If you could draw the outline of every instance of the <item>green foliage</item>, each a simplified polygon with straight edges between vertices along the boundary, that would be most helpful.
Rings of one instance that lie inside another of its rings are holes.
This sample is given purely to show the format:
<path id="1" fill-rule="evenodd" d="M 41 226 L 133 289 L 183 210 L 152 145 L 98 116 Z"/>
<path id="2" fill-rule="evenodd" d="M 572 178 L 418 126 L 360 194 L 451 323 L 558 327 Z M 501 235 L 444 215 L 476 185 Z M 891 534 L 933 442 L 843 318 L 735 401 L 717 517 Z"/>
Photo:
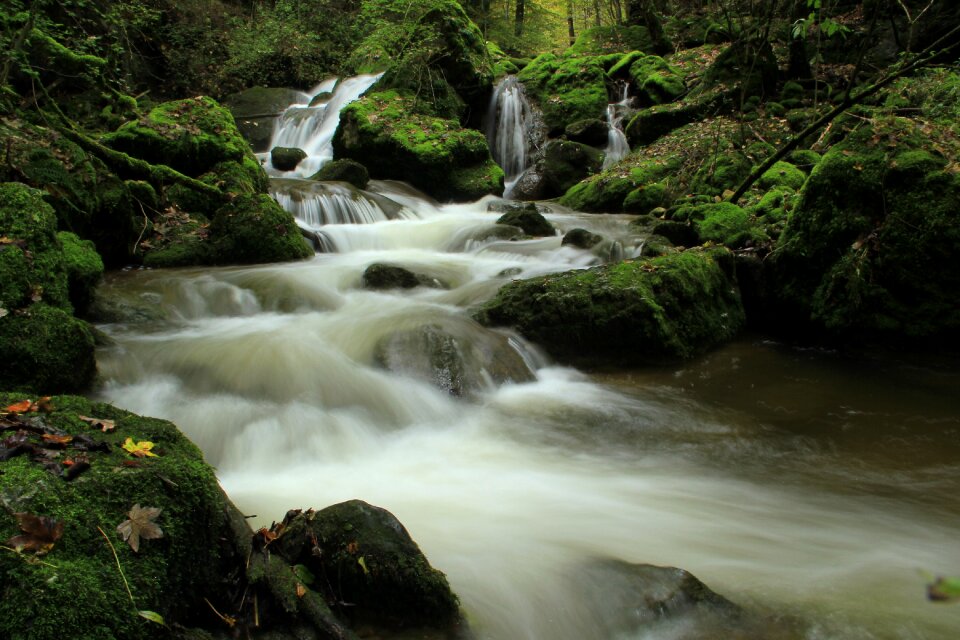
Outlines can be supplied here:
<path id="1" fill-rule="evenodd" d="M 604 116 L 608 99 L 606 84 L 606 74 L 600 60 L 595 56 L 556 55 L 551 53 L 545 53 L 536 58 L 519 73 L 518 78 L 524 85 L 528 95 L 538 103 L 543 113 L 544 121 L 549 130 L 556 132 L 561 131 L 570 123 L 589 118 L 600 118 Z"/>

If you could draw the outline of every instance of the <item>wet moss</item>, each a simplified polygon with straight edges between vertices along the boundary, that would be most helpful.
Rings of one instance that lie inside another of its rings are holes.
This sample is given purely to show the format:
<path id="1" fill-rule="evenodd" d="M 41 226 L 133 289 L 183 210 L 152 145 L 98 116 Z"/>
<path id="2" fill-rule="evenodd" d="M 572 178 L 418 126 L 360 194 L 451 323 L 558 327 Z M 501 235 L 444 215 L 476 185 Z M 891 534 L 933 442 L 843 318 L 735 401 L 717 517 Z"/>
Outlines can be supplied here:
<path id="1" fill-rule="evenodd" d="M 780 161 L 776 163 L 759 178 L 758 185 L 762 188 L 767 190 L 779 186 L 788 187 L 795 190 L 799 190 L 803 185 L 806 179 L 806 174 L 795 166 L 787 162 Z"/>
<path id="2" fill-rule="evenodd" d="M 545 125 L 552 134 L 562 132 L 568 124 L 588 118 L 603 118 L 608 101 L 605 70 L 601 62 L 596 56 L 574 55 L 571 50 L 561 56 L 547 52 L 537 57 L 518 74 L 518 80 L 524 85 L 527 95 L 537 103 L 542 111 Z"/>
<path id="3" fill-rule="evenodd" d="M 37 303 L 0 317 L 0 358 L 5 364 L 0 370 L 0 388 L 36 393 L 79 392 L 89 388 L 95 378 L 94 339 L 89 326 L 64 310 L 41 303 Z"/>
<path id="4" fill-rule="evenodd" d="M 64 523 L 63 536 L 39 564 L 6 551 L 0 557 L 0 636 L 14 640 L 50 640 L 62 638 L 66 628 L 72 637 L 86 640 L 156 638 L 166 631 L 136 615 L 139 609 L 157 611 L 171 624 L 185 620 L 204 609 L 203 596 L 217 600 L 222 587 L 222 537 L 225 533 L 227 504 L 211 468 L 205 464 L 199 451 L 169 422 L 142 417 L 83 398 L 65 396 L 52 398 L 53 411 L 38 416 L 44 425 L 71 435 L 84 435 L 106 443 L 107 450 L 88 452 L 91 468 L 69 483 L 23 455 L 0 463 L 0 485 L 6 509 L 0 512 L 0 538 L 5 539 L 19 532 L 11 511 L 26 512 L 54 518 Z M 136 554 L 117 535 L 116 528 L 136 503 L 163 509 L 156 522 L 163 530 L 163 538 L 143 542 Z M 154 442 L 157 457 L 143 459 L 135 467 L 126 464 L 134 459 L 119 448 L 126 437 Z M 79 414 L 115 421 L 116 430 L 105 434 L 78 419 Z M 111 550 L 100 529 L 111 539 L 136 604 L 131 603 Z M 24 399 L 22 395 L 2 393 L 0 401 L 3 405 Z M 74 454 L 67 448 L 60 459 Z"/>
<path id="5" fill-rule="evenodd" d="M 62 245 L 68 284 L 69 298 L 75 312 L 79 315 L 83 315 L 92 303 L 95 289 L 104 274 L 104 265 L 92 242 L 88 240 L 82 240 L 74 234 L 69 232 L 59 232 L 57 236 Z"/>
<path id="6" fill-rule="evenodd" d="M 696 220 L 695 227 L 702 242 L 710 242 L 723 245 L 732 249 L 738 249 L 763 243 L 769 239 L 755 219 L 745 210 L 736 205 L 726 202 L 696 206 L 690 218 Z"/>
<path id="7" fill-rule="evenodd" d="M 347 182 L 360 189 L 365 189 L 370 179 L 369 171 L 361 163 L 348 159 L 340 159 L 327 163 L 309 179 L 321 181 L 340 181 Z"/>
<path id="8" fill-rule="evenodd" d="M 210 225 L 210 240 L 213 245 L 211 256 L 214 264 L 239 264 L 273 262 L 303 259 L 314 254 L 302 237 L 291 215 L 282 209 L 268 194 L 238 196 L 230 203 L 218 210 Z"/>
<path id="9" fill-rule="evenodd" d="M 719 249 L 708 252 L 693 250 L 645 260 L 630 261 L 514 282 L 503 287 L 494 298 L 477 312 L 476 319 L 489 326 L 511 326 L 555 355 L 567 360 L 580 361 L 595 356 L 630 363 L 689 358 L 731 338 L 744 323 L 744 314 L 735 285 L 721 266 L 730 255 Z"/>

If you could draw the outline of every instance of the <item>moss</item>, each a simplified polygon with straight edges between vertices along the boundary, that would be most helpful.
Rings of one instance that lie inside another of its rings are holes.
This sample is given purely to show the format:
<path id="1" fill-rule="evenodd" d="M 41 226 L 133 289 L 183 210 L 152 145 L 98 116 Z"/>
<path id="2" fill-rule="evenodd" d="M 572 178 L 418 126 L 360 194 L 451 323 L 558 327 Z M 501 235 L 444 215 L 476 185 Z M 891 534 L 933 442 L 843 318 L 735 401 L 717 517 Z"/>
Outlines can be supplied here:
<path id="1" fill-rule="evenodd" d="M 42 303 L 37 303 L 0 317 L 0 358 L 5 363 L 0 372 L 0 388 L 13 389 L 36 393 L 72 392 L 86 390 L 92 384 L 96 371 L 93 336 L 88 326 L 65 311 Z"/>
<path id="2" fill-rule="evenodd" d="M 52 412 L 39 415 L 42 423 L 65 434 L 88 437 L 106 443 L 107 450 L 87 452 L 91 468 L 71 482 L 56 477 L 24 455 L 0 463 L 0 486 L 10 511 L 23 511 L 57 519 L 65 524 L 62 537 L 39 564 L 5 551 L 0 558 L 0 636 L 14 640 L 51 640 L 62 637 L 66 628 L 72 637 L 86 640 L 156 638 L 161 629 L 137 616 L 138 608 L 159 612 L 171 625 L 207 610 L 202 597 L 214 598 L 221 589 L 222 540 L 226 502 L 211 468 L 205 464 L 199 451 L 171 423 L 137 416 L 84 398 L 64 396 L 51 399 Z M 136 554 L 117 536 L 116 527 L 135 503 L 163 509 L 157 521 L 163 530 L 163 538 L 143 542 Z M 137 466 L 126 466 L 133 459 L 119 448 L 126 437 L 154 442 L 159 456 L 142 460 Z M 15 520 L 7 510 L 0 512 L 0 538 L 5 539 L 19 532 Z M 115 432 L 102 433 L 79 419 L 79 414 L 116 422 Z M 137 605 L 131 604 L 112 552 L 98 527 L 110 537 Z M 0 398 L 3 405 L 24 399 L 22 395 L 3 393 Z M 63 455 L 74 455 L 69 448 Z"/>
<path id="3" fill-rule="evenodd" d="M 662 58 L 654 55 L 647 55 L 634 60 L 629 67 L 629 74 L 636 88 L 642 106 L 656 105 L 673 102 L 685 93 L 686 89 L 682 75 Z"/>
<path id="4" fill-rule="evenodd" d="M 36 301 L 70 309 L 66 272 L 62 248 L 56 234 L 56 219 L 52 208 L 44 201 L 42 192 L 32 189 L 21 183 L 0 183 L 0 245 L 0 307 L 8 311 L 25 307 Z"/>
<path id="5" fill-rule="evenodd" d="M 701 241 L 721 244 L 732 249 L 739 249 L 749 245 L 755 245 L 768 239 L 748 212 L 733 204 L 725 202 L 712 204 L 700 205 L 692 217 L 697 220 L 695 227 L 700 237 Z"/>
<path id="6" fill-rule="evenodd" d="M 299 148 L 283 147 L 274 147 L 270 152 L 271 162 L 276 169 L 283 171 L 289 171 L 295 169 L 300 162 L 307 157 L 306 152 Z"/>
<path id="7" fill-rule="evenodd" d="M 807 180 L 794 213 L 790 216 L 776 252 L 777 289 L 790 317 L 810 318 L 813 325 L 836 335 L 893 339 L 936 339 L 954 341 L 960 318 L 955 296 L 960 287 L 960 276 L 953 265 L 960 246 L 960 181 L 941 152 L 957 158 L 957 143 L 949 130 L 928 123 L 922 126 L 904 118 L 878 118 L 854 131 L 848 138 L 828 151 Z"/>
<path id="8" fill-rule="evenodd" d="M 503 172 L 491 159 L 486 139 L 480 132 L 463 128 L 455 121 L 412 113 L 411 99 L 393 91 L 370 94 L 347 106 L 341 114 L 341 122 L 333 142 L 336 156 L 354 160 L 367 167 L 372 177 L 404 180 L 430 192 L 439 199 L 473 200 L 490 193 L 502 193 Z"/>
<path id="9" fill-rule="evenodd" d="M 526 203 L 528 204 L 515 206 L 497 220 L 497 224 L 519 227 L 526 234 L 532 236 L 552 236 L 556 234 L 555 228 L 543 216 L 537 209 L 535 203 Z"/>
<path id="10" fill-rule="evenodd" d="M 804 89 L 798 82 L 790 81 L 784 84 L 781 90 L 780 95 L 783 100 L 802 100 L 804 95 Z"/>
<path id="11" fill-rule="evenodd" d="M 756 217 L 764 217 L 766 222 L 778 222 L 784 219 L 789 211 L 793 210 L 797 196 L 796 192 L 790 187 L 775 187 L 763 195 L 753 210 Z"/>
<path id="12" fill-rule="evenodd" d="M 806 174 L 792 164 L 780 161 L 776 163 L 759 178 L 758 185 L 762 188 L 766 190 L 779 186 L 785 186 L 798 191 L 803 185 L 806 179 Z"/>
<path id="13" fill-rule="evenodd" d="M 657 182 L 639 187 L 628 194 L 624 200 L 622 207 L 624 211 L 635 213 L 648 213 L 652 210 L 665 204 L 667 192 L 666 186 L 663 183 Z"/>
<path id="14" fill-rule="evenodd" d="M 249 151 L 249 147 L 237 129 L 232 114 L 209 97 L 197 97 L 164 103 L 156 107 L 138 121 L 128 123 L 115 132 L 103 137 L 104 143 L 115 149 L 155 164 L 165 164 L 189 176 L 198 176 L 218 163 L 228 160 L 240 161 Z"/>
<path id="15" fill-rule="evenodd" d="M 812 150 L 806 149 L 799 149 L 790 153 L 788 157 L 790 163 L 804 172 L 809 174 L 812 169 L 818 164 L 822 156 L 818 153 Z"/>
<path id="16" fill-rule="evenodd" d="M 603 152 L 584 144 L 567 140 L 551 140 L 545 145 L 542 174 L 551 194 L 562 194 L 575 184 L 588 176 L 599 172 L 603 164 Z"/>
<path id="17" fill-rule="evenodd" d="M 101 279 L 104 271 L 104 265 L 92 242 L 88 240 L 82 240 L 74 234 L 69 232 L 59 232 L 57 236 L 62 245 L 68 284 L 70 302 L 78 315 L 84 314 L 93 300 L 94 290 Z"/>
<path id="18" fill-rule="evenodd" d="M 631 193 L 661 182 L 680 166 L 680 158 L 672 156 L 666 159 L 638 159 L 635 164 L 616 167 L 592 177 L 570 188 L 559 201 L 563 204 L 578 211 L 593 212 L 603 212 L 636 211 L 635 207 L 642 205 L 645 198 L 649 197 L 648 203 L 655 201 L 658 188 L 654 187 L 645 195 L 637 193 L 631 198 L 629 210 L 626 202 Z M 663 203 L 658 202 L 653 208 Z M 665 187 L 661 195 L 666 193 Z"/>
<path id="19" fill-rule="evenodd" d="M 369 171 L 361 163 L 348 159 L 340 159 L 327 163 L 309 179 L 321 181 L 340 181 L 347 182 L 360 189 L 365 189 L 370 179 Z"/>
<path id="20" fill-rule="evenodd" d="M 239 196 L 219 210 L 212 221 L 210 228 L 210 240 L 213 244 L 212 259 L 215 264 L 239 264 L 273 262 L 303 259 L 312 255 L 312 251 L 302 237 L 291 215 L 282 209 L 268 194 Z"/>
<path id="21" fill-rule="evenodd" d="M 513 282 L 505 286 L 475 315 L 482 324 L 515 327 L 525 336 L 542 345 L 556 356 L 571 360 L 580 360 L 596 355 L 631 363 L 691 357 L 732 337 L 743 324 L 744 316 L 736 289 L 719 264 L 727 255 L 725 251 L 689 251 L 646 260 L 639 260 Z"/>
<path id="22" fill-rule="evenodd" d="M 599 59 L 592 56 L 577 56 L 569 52 L 560 56 L 550 53 L 541 54 L 520 72 L 517 79 L 524 85 L 527 95 L 537 103 L 543 112 L 544 123 L 550 132 L 562 132 L 569 123 L 590 118 L 603 118 L 608 102 L 605 71 Z"/>
<path id="23" fill-rule="evenodd" d="M 659 48 L 646 27 L 637 25 L 614 25 L 594 27 L 582 31 L 574 43 L 569 49 L 569 53 L 576 55 L 598 55 L 620 53 L 627 51 L 637 51 L 652 53 Z"/>

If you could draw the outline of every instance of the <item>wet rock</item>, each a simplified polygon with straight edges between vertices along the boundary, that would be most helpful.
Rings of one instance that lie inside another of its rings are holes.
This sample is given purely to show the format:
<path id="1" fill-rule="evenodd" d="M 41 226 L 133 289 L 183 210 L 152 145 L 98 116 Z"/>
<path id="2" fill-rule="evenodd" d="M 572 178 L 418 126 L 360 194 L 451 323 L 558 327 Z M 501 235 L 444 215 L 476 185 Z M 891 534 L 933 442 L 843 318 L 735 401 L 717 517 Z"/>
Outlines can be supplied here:
<path id="1" fill-rule="evenodd" d="M 369 182 L 370 178 L 368 170 L 361 163 L 348 159 L 340 159 L 327 163 L 316 173 L 310 177 L 311 180 L 326 181 L 337 181 L 346 182 L 360 189 L 365 189 Z"/>
<path id="2" fill-rule="evenodd" d="M 504 335 L 480 329 L 471 323 L 465 324 L 447 322 L 443 324 L 430 324 L 411 330 L 396 332 L 385 338 L 377 347 L 377 359 L 387 369 L 428 382 L 454 396 L 470 395 L 509 382 L 524 382 L 532 380 L 534 376 L 523 358 Z"/>
<path id="3" fill-rule="evenodd" d="M 565 234 L 561 244 L 564 246 L 569 245 L 584 249 L 589 249 L 603 241 L 603 237 L 581 228 L 574 228 Z"/>
<path id="4" fill-rule="evenodd" d="M 422 286 L 438 288 L 442 287 L 442 283 L 437 280 L 426 275 L 415 273 L 403 267 L 380 263 L 375 263 L 367 267 L 362 276 L 362 284 L 364 288 L 377 290 L 398 289 L 407 289 Z"/>
<path id="5" fill-rule="evenodd" d="M 552 140 L 545 146 L 542 173 L 550 197 L 562 195 L 570 188 L 589 176 L 597 173 L 601 170 L 603 163 L 603 152 L 589 146 L 572 141 Z"/>
<path id="6" fill-rule="evenodd" d="M 571 141 L 599 148 L 605 147 L 607 143 L 609 127 L 604 121 L 596 118 L 589 118 L 574 122 L 568 125 L 565 130 L 566 137 Z"/>
<path id="7" fill-rule="evenodd" d="M 388 511 L 359 500 L 352 500 L 317 511 L 292 511 L 284 518 L 281 535 L 269 545 L 270 552 L 284 560 L 283 572 L 295 582 L 290 566 L 301 565 L 317 578 L 311 587 L 324 596 L 317 603 L 331 602 L 336 616 L 353 628 L 368 625 L 388 630 L 410 630 L 419 628 L 453 630 L 462 625 L 458 599 L 451 589 L 443 573 L 432 567 L 402 524 Z M 321 611 L 317 617 L 327 615 Z"/>
<path id="8" fill-rule="evenodd" d="M 272 166 L 281 171 L 292 171 L 308 155 L 302 149 L 286 147 L 274 147 L 270 153 Z"/>
<path id="9" fill-rule="evenodd" d="M 553 236 L 556 232 L 555 228 L 550 224 L 538 210 L 536 205 L 532 203 L 514 205 L 502 216 L 497 220 L 497 224 L 508 225 L 520 228 L 525 233 L 533 237 Z"/>
<path id="10" fill-rule="evenodd" d="M 255 87 L 225 97 L 222 102 L 233 114 L 238 129 L 255 152 L 264 152 L 269 150 L 275 121 L 285 108 L 301 99 L 301 93 L 295 89 Z"/>

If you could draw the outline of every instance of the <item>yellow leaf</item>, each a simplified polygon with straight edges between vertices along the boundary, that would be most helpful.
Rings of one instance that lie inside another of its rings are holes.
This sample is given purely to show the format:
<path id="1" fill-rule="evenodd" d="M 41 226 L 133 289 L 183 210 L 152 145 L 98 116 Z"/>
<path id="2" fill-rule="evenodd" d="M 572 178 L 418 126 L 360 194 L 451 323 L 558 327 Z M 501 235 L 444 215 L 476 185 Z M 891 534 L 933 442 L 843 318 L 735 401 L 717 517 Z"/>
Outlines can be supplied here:
<path id="1" fill-rule="evenodd" d="M 133 442 L 132 438 L 127 437 L 122 447 L 125 450 L 132 455 L 138 457 L 156 457 L 156 455 L 150 451 L 154 447 L 154 443 L 147 441 Z"/>

